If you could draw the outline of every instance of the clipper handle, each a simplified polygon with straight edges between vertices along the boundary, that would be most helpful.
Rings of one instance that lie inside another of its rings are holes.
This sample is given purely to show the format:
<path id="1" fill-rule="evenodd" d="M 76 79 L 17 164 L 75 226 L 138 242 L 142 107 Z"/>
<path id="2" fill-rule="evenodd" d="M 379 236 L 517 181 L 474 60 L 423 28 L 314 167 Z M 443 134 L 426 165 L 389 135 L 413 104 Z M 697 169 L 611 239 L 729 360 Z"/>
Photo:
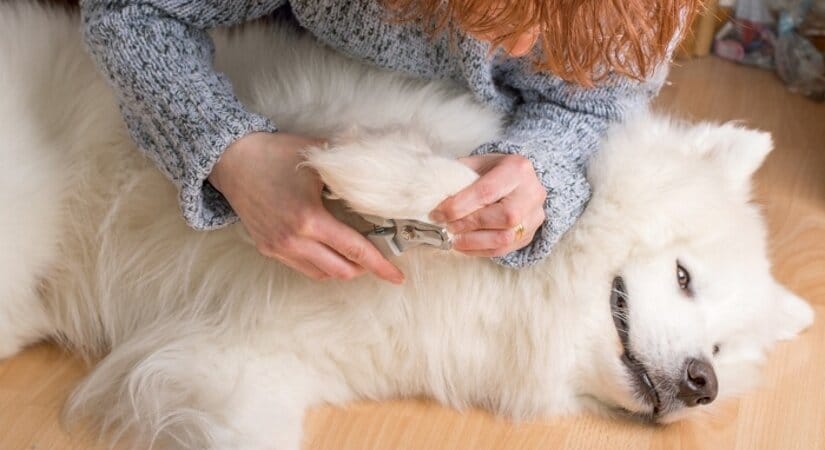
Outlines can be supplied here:
<path id="1" fill-rule="evenodd" d="M 402 251 L 395 242 L 395 230 L 388 228 L 386 229 L 377 229 L 367 234 L 366 236 L 378 249 L 384 256 L 396 256 L 401 255 Z"/>

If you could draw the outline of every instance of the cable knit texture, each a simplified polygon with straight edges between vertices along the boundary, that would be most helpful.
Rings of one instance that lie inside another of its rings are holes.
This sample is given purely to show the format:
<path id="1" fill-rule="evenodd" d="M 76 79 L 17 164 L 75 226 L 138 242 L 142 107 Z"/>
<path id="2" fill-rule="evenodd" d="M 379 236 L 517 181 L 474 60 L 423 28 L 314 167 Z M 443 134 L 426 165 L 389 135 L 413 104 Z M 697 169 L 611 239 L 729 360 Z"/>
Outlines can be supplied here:
<path id="1" fill-rule="evenodd" d="M 388 69 L 427 79 L 452 79 L 468 87 L 478 101 L 506 114 L 510 119 L 502 138 L 474 150 L 476 154 L 496 152 L 527 156 L 549 194 L 545 205 L 547 218 L 531 244 L 496 261 L 510 267 L 524 267 L 547 257 L 553 246 L 581 214 L 591 193 L 584 168 L 609 124 L 646 105 L 662 84 L 663 74 L 643 83 L 616 78 L 607 86 L 586 90 L 548 74 L 535 73 L 526 58 L 508 58 L 502 51 L 491 52 L 488 44 L 466 36 L 429 38 L 416 24 L 393 22 L 376 0 L 216 0 L 206 1 L 174 0 L 88 0 L 81 2 L 87 47 L 117 93 L 124 120 L 137 144 L 177 186 L 184 220 L 200 231 L 218 228 L 238 220 L 224 198 L 205 180 L 225 148 L 239 138 L 254 131 L 277 131 L 275 123 L 246 109 L 235 96 L 227 79 L 212 68 L 213 45 L 206 31 L 212 27 L 228 26 L 285 11 L 320 41 L 352 57 Z"/>

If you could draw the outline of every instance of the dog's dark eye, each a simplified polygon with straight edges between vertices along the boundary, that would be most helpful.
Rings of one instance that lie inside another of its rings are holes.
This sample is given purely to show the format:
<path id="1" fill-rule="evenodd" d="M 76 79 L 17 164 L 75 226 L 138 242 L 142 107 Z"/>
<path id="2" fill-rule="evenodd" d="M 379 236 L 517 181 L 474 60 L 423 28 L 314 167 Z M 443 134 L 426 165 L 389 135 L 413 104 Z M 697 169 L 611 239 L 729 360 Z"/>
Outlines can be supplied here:
<path id="1" fill-rule="evenodd" d="M 690 283 L 691 281 L 689 272 L 677 261 L 677 279 L 680 289 L 687 291 L 690 289 Z"/>
<path id="2" fill-rule="evenodd" d="M 720 349 L 720 345 L 718 344 L 714 344 L 712 350 L 712 354 L 715 356 L 719 353 Z"/>

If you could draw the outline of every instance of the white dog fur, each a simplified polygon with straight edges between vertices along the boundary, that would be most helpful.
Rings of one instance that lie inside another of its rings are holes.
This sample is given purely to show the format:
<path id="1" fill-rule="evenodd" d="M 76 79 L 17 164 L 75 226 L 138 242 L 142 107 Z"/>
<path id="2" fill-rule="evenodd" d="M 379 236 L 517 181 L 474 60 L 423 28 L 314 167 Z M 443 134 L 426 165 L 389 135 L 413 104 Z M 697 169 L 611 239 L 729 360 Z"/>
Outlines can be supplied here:
<path id="1" fill-rule="evenodd" d="M 611 131 L 588 170 L 594 196 L 583 216 L 542 264 L 514 272 L 488 261 L 430 249 L 416 249 L 395 260 L 408 277 L 402 288 L 366 276 L 351 282 L 313 282 L 258 254 L 239 225 L 212 232 L 192 232 L 181 220 L 171 184 L 135 149 L 122 124 L 113 96 L 83 51 L 77 18 L 29 5 L 4 4 L 0 8 L 0 203 L 5 209 L 0 228 L 0 357 L 10 357 L 28 343 L 53 338 L 97 365 L 68 401 L 69 416 L 94 422 L 112 438 L 144 447 L 210 449 L 298 449 L 304 410 L 315 403 L 425 395 L 452 407 L 480 406 L 511 418 L 571 414 L 586 409 L 669 422 L 714 405 L 686 409 L 675 397 L 673 382 L 689 356 L 713 361 L 722 399 L 752 384 L 764 353 L 776 340 L 793 337 L 813 321 L 812 308 L 774 281 L 766 254 L 766 233 L 757 207 L 749 202 L 750 178 L 772 147 L 769 135 L 730 124 L 687 126 L 647 114 Z M 494 137 L 500 118 L 448 83 L 415 81 L 360 65 L 289 32 L 257 25 L 231 37 L 217 33 L 217 66 L 231 77 L 238 94 L 250 108 L 274 118 L 283 129 L 332 139 L 330 149 L 313 149 L 308 158 L 334 192 L 357 211 L 389 217 L 423 218 L 437 202 L 471 182 L 476 175 L 452 159 Z M 628 295 L 629 348 L 646 367 L 668 407 L 655 417 L 620 359 L 621 349 L 610 309 L 611 281 L 623 275 Z M 676 259 L 691 272 L 694 296 L 686 297 L 676 280 Z"/>

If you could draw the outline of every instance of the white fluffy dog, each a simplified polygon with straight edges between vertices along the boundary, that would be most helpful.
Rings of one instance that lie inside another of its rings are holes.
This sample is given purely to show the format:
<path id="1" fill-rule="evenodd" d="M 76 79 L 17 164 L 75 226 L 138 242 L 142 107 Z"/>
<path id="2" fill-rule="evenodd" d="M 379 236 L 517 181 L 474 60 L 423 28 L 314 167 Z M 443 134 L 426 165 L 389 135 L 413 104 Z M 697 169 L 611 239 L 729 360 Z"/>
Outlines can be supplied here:
<path id="1" fill-rule="evenodd" d="M 408 277 L 401 288 L 366 276 L 351 282 L 314 282 L 258 254 L 239 225 L 208 233 L 189 230 L 180 218 L 173 186 L 135 149 L 122 124 L 113 96 L 83 51 L 77 18 L 29 6 L 0 4 L 0 203 L 5 209 L 0 224 L 0 357 L 12 356 L 26 344 L 50 337 L 98 364 L 69 400 L 71 416 L 91 419 L 116 439 L 127 438 L 142 446 L 203 449 L 298 449 L 304 409 L 317 403 L 425 395 L 454 407 L 481 406 L 512 418 L 567 414 L 588 409 L 668 423 L 748 386 L 764 353 L 776 340 L 793 337 L 813 321 L 812 308 L 774 281 L 766 254 L 766 233 L 757 207 L 749 203 L 750 178 L 771 148 L 769 135 L 732 125 L 683 126 L 649 115 L 612 130 L 588 171 L 594 194 L 584 215 L 542 264 L 515 272 L 488 261 L 433 249 L 416 249 L 395 260 Z M 469 95 L 445 83 L 415 81 L 366 67 L 277 28 L 258 26 L 233 35 L 217 34 L 217 66 L 232 78 L 238 94 L 251 108 L 274 118 L 284 129 L 332 139 L 331 149 L 314 149 L 309 158 L 332 190 L 356 211 L 396 218 L 421 218 L 442 199 L 474 180 L 475 174 L 451 159 L 494 137 L 499 117 L 475 104 Z"/>

